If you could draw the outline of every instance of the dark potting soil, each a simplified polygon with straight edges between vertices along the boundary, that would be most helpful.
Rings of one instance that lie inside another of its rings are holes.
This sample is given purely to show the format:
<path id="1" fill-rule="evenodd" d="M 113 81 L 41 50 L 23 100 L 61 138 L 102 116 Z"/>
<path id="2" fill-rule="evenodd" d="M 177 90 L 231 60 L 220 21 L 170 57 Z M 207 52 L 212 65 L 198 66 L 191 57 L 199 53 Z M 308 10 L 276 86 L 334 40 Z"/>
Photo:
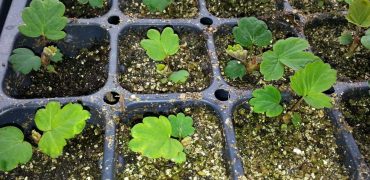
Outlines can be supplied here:
<path id="1" fill-rule="evenodd" d="M 370 55 L 370 51 L 361 45 L 357 50 L 352 57 L 346 57 L 350 45 L 346 46 L 339 43 L 338 39 L 343 31 L 355 32 L 356 27 L 348 22 L 345 18 L 340 16 L 338 17 L 329 17 L 326 19 L 315 19 L 305 27 L 305 34 L 312 47 L 313 52 L 317 55 L 321 57 L 335 69 L 338 71 L 338 81 L 352 82 L 370 80 L 370 63 L 369 59 Z"/>
<path id="2" fill-rule="evenodd" d="M 244 164 L 245 176 L 249 179 L 311 179 L 348 179 L 348 173 L 341 161 L 341 157 L 337 152 L 338 148 L 335 139 L 335 130 L 329 118 L 325 115 L 324 110 L 316 110 L 305 105 L 301 105 L 299 112 L 302 116 L 302 124 L 300 128 L 295 128 L 290 121 L 286 129 L 282 128 L 283 123 L 282 116 L 275 118 L 269 118 L 261 114 L 252 113 L 248 107 L 247 103 L 244 103 L 235 109 L 233 114 L 234 122 L 234 126 L 236 133 L 237 145 Z M 291 106 L 284 105 L 284 109 Z"/>
<path id="3" fill-rule="evenodd" d="M 35 147 L 33 149 L 33 155 L 31 160 L 27 163 L 23 165 L 19 165 L 16 169 L 6 173 L 0 171 L 0 179 L 76 179 L 101 179 L 101 170 L 102 168 L 101 163 L 103 158 L 104 136 L 104 132 L 101 127 L 87 124 L 82 134 L 78 135 L 74 139 L 67 140 L 67 144 L 64 148 L 63 155 L 55 159 L 53 159 L 44 154 Z"/>
<path id="4" fill-rule="evenodd" d="M 120 7 L 122 12 L 126 15 L 135 18 L 196 18 L 198 15 L 199 11 L 198 6 L 199 8 L 198 0 L 176 0 L 171 3 L 163 12 L 152 12 L 144 5 L 142 0 L 120 0 Z"/>
<path id="5" fill-rule="evenodd" d="M 61 0 L 61 1 L 65 6 L 66 8 L 65 15 L 70 18 L 92 18 L 101 16 L 108 12 L 111 4 L 107 3 L 111 0 L 104 0 L 104 6 L 101 8 L 94 8 L 89 5 L 89 3 L 85 4 L 82 4 L 77 1 L 79 0 Z"/>
<path id="6" fill-rule="evenodd" d="M 277 7 L 275 0 L 249 0 L 245 1 L 237 0 L 206 0 L 207 7 L 210 12 L 214 15 L 218 17 L 225 18 L 238 17 L 259 16 L 263 16 L 270 17 L 274 14 L 276 13 L 276 5 Z"/>
<path id="7" fill-rule="evenodd" d="M 128 143 L 132 137 L 130 135 L 130 130 L 133 125 L 124 124 L 119 128 L 117 136 L 117 145 L 118 153 L 123 156 L 123 160 L 125 164 L 118 163 L 116 167 L 120 171 L 116 173 L 118 179 L 151 179 L 155 177 L 155 179 L 228 179 L 227 172 L 225 168 L 225 162 L 223 158 L 224 142 L 224 137 L 219 124 L 219 120 L 212 109 L 205 106 L 199 106 L 182 109 L 183 111 L 171 110 L 172 115 L 182 111 L 186 116 L 191 116 L 193 119 L 193 125 L 196 129 L 194 134 L 191 136 L 191 140 L 184 145 L 184 149 L 187 159 L 185 163 L 179 164 L 161 158 L 159 159 L 150 159 L 132 151 L 128 147 Z M 132 124 L 142 122 L 143 116 L 131 120 Z"/>
<path id="8" fill-rule="evenodd" d="M 234 26 L 228 25 L 224 25 L 219 28 L 215 34 L 215 39 L 216 49 L 220 66 L 221 72 L 225 81 L 229 84 L 238 88 L 256 88 L 261 87 L 266 83 L 263 76 L 258 69 L 250 74 L 248 71 L 241 81 L 239 78 L 234 80 L 227 77 L 224 71 L 226 67 L 228 62 L 235 59 L 227 54 L 226 51 L 228 45 L 232 45 L 236 44 L 232 32 Z M 281 22 L 274 20 L 265 20 L 268 26 L 273 35 L 273 43 L 267 47 L 263 48 L 256 47 L 252 51 L 245 48 L 244 49 L 248 50 L 248 60 L 252 60 L 254 56 L 262 57 L 262 53 L 272 49 L 272 44 L 279 40 L 297 36 L 288 25 L 282 25 Z M 283 87 L 289 85 L 289 76 L 293 74 L 293 70 L 287 68 L 282 79 L 278 81 L 273 81 L 276 85 L 280 86 L 281 89 L 287 89 Z"/>
<path id="9" fill-rule="evenodd" d="M 57 73 L 49 73 L 43 68 L 38 71 L 32 71 L 29 75 L 24 75 L 12 72 L 5 78 L 5 92 L 11 96 L 17 98 L 47 98 L 56 97 L 75 96 L 88 95 L 100 89 L 105 83 L 108 75 L 107 74 L 108 56 L 110 48 L 108 42 L 96 44 L 87 49 L 85 48 L 81 49 L 77 56 L 71 57 L 64 56 L 62 62 L 53 64 Z"/>
<path id="10" fill-rule="evenodd" d="M 343 11 L 347 10 L 348 6 L 349 5 L 345 2 L 340 2 L 337 0 L 305 0 L 307 1 L 301 0 L 289 0 L 290 5 L 294 8 L 307 14 L 310 13 L 338 13 L 339 11 Z"/>
<path id="11" fill-rule="evenodd" d="M 141 93 L 157 93 L 180 92 L 198 92 L 203 90 L 211 84 L 212 70 L 206 46 L 206 41 L 204 36 L 201 32 L 197 32 L 190 29 L 181 28 L 179 31 L 175 30 L 180 39 L 180 50 L 174 55 L 168 57 L 163 63 L 168 65 L 173 72 L 178 71 L 183 69 L 188 71 L 190 75 L 187 81 L 182 84 L 174 84 L 171 82 L 164 80 L 167 76 L 157 72 L 156 67 L 156 63 L 154 60 L 150 59 L 146 52 L 140 45 L 140 41 L 147 38 L 146 36 L 147 28 L 130 28 L 122 34 L 119 44 L 119 55 L 122 71 L 119 79 L 121 86 L 130 91 L 130 92 Z"/>
<path id="12" fill-rule="evenodd" d="M 367 164 L 370 164 L 370 94 L 355 98 L 350 98 L 344 101 L 341 105 L 341 110 L 344 116 L 346 121 L 352 129 L 352 133 L 359 148 Z"/>

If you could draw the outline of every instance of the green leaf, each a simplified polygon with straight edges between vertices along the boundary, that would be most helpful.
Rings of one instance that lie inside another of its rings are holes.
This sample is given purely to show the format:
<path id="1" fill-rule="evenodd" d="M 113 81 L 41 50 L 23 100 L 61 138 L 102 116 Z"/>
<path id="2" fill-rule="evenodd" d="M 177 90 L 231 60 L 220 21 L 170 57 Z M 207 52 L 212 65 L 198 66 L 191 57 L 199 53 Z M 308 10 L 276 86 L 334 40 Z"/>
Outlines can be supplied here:
<path id="1" fill-rule="evenodd" d="M 239 78 L 241 81 L 246 74 L 246 69 L 245 65 L 240 62 L 236 60 L 231 60 L 233 61 L 229 61 L 225 69 L 225 75 L 229 78 L 235 80 L 237 78 Z"/>
<path id="2" fill-rule="evenodd" d="M 146 50 L 147 55 L 151 58 L 156 61 L 162 61 L 170 55 L 173 55 L 177 53 L 180 47 L 179 44 L 179 39 L 178 35 L 174 33 L 173 29 L 169 27 L 168 27 L 163 30 L 162 34 L 158 31 L 154 29 L 150 29 L 147 33 L 147 35 L 149 39 L 145 39 L 141 41 L 140 45 Z"/>
<path id="3" fill-rule="evenodd" d="M 63 60 L 63 55 L 57 47 L 53 46 L 46 46 L 48 47 L 44 47 L 43 52 L 43 54 L 48 56 L 50 59 L 52 61 L 56 63 Z"/>
<path id="4" fill-rule="evenodd" d="M 228 46 L 227 50 L 226 48 L 226 53 L 232 57 L 242 61 L 245 61 L 247 58 L 247 50 L 244 50 L 242 46 L 239 44 L 237 44 L 233 46 L 229 45 Z"/>
<path id="5" fill-rule="evenodd" d="M 156 11 L 161 12 L 165 10 L 173 1 L 174 0 L 143 0 L 143 4 L 147 6 L 150 11 L 154 12 Z"/>
<path id="6" fill-rule="evenodd" d="M 244 47 L 250 47 L 254 45 L 261 47 L 266 46 L 270 44 L 272 40 L 272 34 L 270 30 L 268 30 L 268 28 L 265 22 L 257 19 L 258 18 L 252 17 L 246 17 L 248 18 L 243 18 L 238 22 L 238 26 L 233 28 L 233 34 L 236 42 L 243 46 Z"/>
<path id="7" fill-rule="evenodd" d="M 358 26 L 363 27 L 369 27 L 370 25 L 370 1 L 368 0 L 353 0 L 349 7 L 348 13 L 346 17 L 348 21 Z"/>
<path id="8" fill-rule="evenodd" d="M 27 74 L 34 70 L 36 71 L 40 69 L 41 65 L 41 61 L 40 57 L 36 56 L 32 51 L 26 48 L 18 48 L 14 50 L 13 51 L 13 55 L 10 56 L 10 60 L 9 60 L 12 65 L 13 69 L 18 72 L 20 72 L 23 74 Z"/>
<path id="9" fill-rule="evenodd" d="M 336 71 L 332 69 L 329 64 L 326 64 L 320 61 L 319 61 L 307 64 L 305 68 L 298 71 L 291 78 L 291 84 L 290 82 L 291 87 L 298 95 L 303 97 L 306 103 L 316 108 L 332 107 L 331 98 L 326 95 L 322 93 L 330 88 L 335 84 L 336 80 Z"/>
<path id="10" fill-rule="evenodd" d="M 25 141 L 24 142 L 24 137 L 23 132 L 19 129 L 15 127 L 11 126 L 6 127 L 0 128 L 0 170 L 3 171 L 10 171 L 18 166 L 18 164 L 25 164 L 31 159 L 32 155 L 32 148 L 31 144 Z"/>
<path id="11" fill-rule="evenodd" d="M 38 110 L 35 117 L 35 121 L 37 128 L 44 132 L 38 144 L 41 151 L 47 154 L 53 158 L 55 158 L 61 155 L 66 144 L 66 140 L 72 138 L 76 135 L 81 133 L 86 125 L 86 121 L 90 118 L 90 113 L 83 109 L 82 105 L 70 103 L 61 108 L 61 104 L 58 102 L 49 102 L 44 109 Z"/>
<path id="12" fill-rule="evenodd" d="M 294 70 L 298 70 L 304 67 L 306 64 L 320 59 L 311 52 L 307 52 L 304 50 L 308 49 L 309 45 L 307 41 L 303 39 L 299 38 L 292 37 L 287 39 L 277 41 L 273 46 L 273 50 L 268 51 L 263 54 L 262 61 L 260 68 L 261 73 L 263 74 L 266 81 L 277 80 L 283 77 L 284 71 L 284 65 Z"/>
<path id="13" fill-rule="evenodd" d="M 133 138 L 129 143 L 129 147 L 132 151 L 140 153 L 144 156 L 151 158 L 163 158 L 171 160 L 175 162 L 180 163 L 185 162 L 186 156 L 183 151 L 183 147 L 181 143 L 176 140 L 171 138 L 172 130 L 171 124 L 169 120 L 163 116 L 158 117 L 147 117 L 143 119 L 143 123 L 136 124 L 131 130 L 131 134 Z"/>
<path id="14" fill-rule="evenodd" d="M 279 90 L 273 86 L 269 85 L 264 87 L 266 88 L 262 89 L 258 89 L 252 92 L 253 97 L 249 102 L 249 104 L 253 107 L 253 111 L 257 113 L 265 113 L 269 117 L 273 117 L 277 116 L 281 114 L 283 110 L 283 108 L 280 104 L 281 100 L 281 94 Z"/>
<path id="15" fill-rule="evenodd" d="M 190 75 L 188 71 L 184 70 L 181 70 L 174 72 L 170 75 L 169 80 L 173 82 L 174 83 L 180 83 L 178 84 L 184 83 L 186 82 L 189 76 Z"/>
<path id="16" fill-rule="evenodd" d="M 104 4 L 103 5 L 104 1 L 102 0 L 78 0 L 79 3 L 84 4 L 89 3 L 90 6 L 94 8 L 102 8 Z"/>
<path id="17" fill-rule="evenodd" d="M 62 31 L 66 25 L 68 20 L 67 18 L 63 16 L 65 11 L 65 7 L 64 4 L 57 0 L 32 0 L 29 7 L 25 8 L 22 13 L 22 17 L 24 24 L 19 26 L 19 30 L 22 34 L 26 36 L 35 38 L 40 36 L 44 36 L 51 40 L 59 40 L 65 37 L 66 33 Z"/>
<path id="18" fill-rule="evenodd" d="M 296 112 L 294 112 L 292 118 L 292 122 L 294 126 L 294 127 L 299 128 L 301 125 L 302 119 L 300 114 Z"/>
<path id="19" fill-rule="evenodd" d="M 353 37 L 351 33 L 347 31 L 345 32 L 343 32 L 339 38 L 339 43 L 342 45 L 348 45 L 352 43 L 353 41 Z"/>
<path id="20" fill-rule="evenodd" d="M 370 49 L 370 29 L 368 29 L 365 34 L 366 35 L 362 37 L 361 40 L 362 45 L 368 49 Z"/>
<path id="21" fill-rule="evenodd" d="M 184 138 L 193 134 L 195 130 L 193 126 L 193 120 L 191 117 L 187 116 L 186 116 L 182 113 L 178 113 L 177 116 L 173 115 L 170 115 L 168 118 L 171 124 L 172 128 L 172 136 L 178 138 Z"/>

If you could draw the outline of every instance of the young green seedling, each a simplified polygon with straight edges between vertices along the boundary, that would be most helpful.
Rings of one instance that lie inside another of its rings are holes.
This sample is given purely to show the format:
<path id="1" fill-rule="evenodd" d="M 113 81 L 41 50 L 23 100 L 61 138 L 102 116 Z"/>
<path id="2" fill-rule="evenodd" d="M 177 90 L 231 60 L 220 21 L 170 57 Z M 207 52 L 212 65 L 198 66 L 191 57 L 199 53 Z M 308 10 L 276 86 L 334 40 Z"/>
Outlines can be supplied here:
<path id="1" fill-rule="evenodd" d="M 345 45 L 350 45 L 347 55 L 349 57 L 351 57 L 361 44 L 366 48 L 370 50 L 370 29 L 369 29 L 364 32 L 364 28 L 369 28 L 370 26 L 370 1 L 368 0 L 354 0 L 350 1 L 345 1 L 350 4 L 349 7 L 348 14 L 346 15 L 346 19 L 351 23 L 355 24 L 357 26 L 356 28 L 356 32 L 353 33 L 349 32 L 343 32 L 339 38 L 339 40 L 340 44 Z"/>
<path id="2" fill-rule="evenodd" d="M 82 4 L 87 4 L 88 2 L 90 6 L 94 8 L 102 8 L 104 4 L 104 0 L 78 0 L 78 2 Z"/>
<path id="3" fill-rule="evenodd" d="M 22 13 L 22 17 L 24 24 L 20 25 L 18 28 L 21 33 L 26 36 L 34 38 L 41 36 L 45 42 L 46 38 L 52 40 L 58 40 L 63 39 L 66 35 L 66 33 L 62 31 L 65 27 L 67 23 L 68 19 L 64 16 L 65 8 L 64 4 L 57 0 L 32 0 L 29 7 L 25 8 Z"/>
<path id="4" fill-rule="evenodd" d="M 148 117 L 144 118 L 142 123 L 136 124 L 131 130 L 131 134 L 133 138 L 129 143 L 129 147 L 132 151 L 140 153 L 144 156 L 150 158 L 164 158 L 172 161 L 178 163 L 182 163 L 186 161 L 186 154 L 183 152 L 184 148 L 180 141 L 170 137 L 181 138 L 185 138 L 190 136 L 194 133 L 193 122 L 192 118 L 180 113 L 176 115 L 178 116 L 170 115 L 167 119 L 165 116 L 153 117 Z"/>
<path id="5" fill-rule="evenodd" d="M 35 55 L 32 50 L 25 48 L 18 48 L 14 50 L 13 51 L 13 55 L 10 56 L 10 63 L 11 63 L 14 70 L 23 74 L 27 74 L 31 72 L 33 70 L 37 71 L 40 69 L 41 65 L 49 72 L 57 73 L 55 72 L 54 66 L 49 63 L 52 62 L 56 63 L 62 61 L 63 56 L 58 48 L 54 46 L 47 46 L 49 47 L 44 47 L 43 51 L 40 57 Z"/>
<path id="6" fill-rule="evenodd" d="M 162 12 L 174 1 L 172 0 L 143 0 L 143 4 L 147 6 L 150 11 L 155 12 Z"/>

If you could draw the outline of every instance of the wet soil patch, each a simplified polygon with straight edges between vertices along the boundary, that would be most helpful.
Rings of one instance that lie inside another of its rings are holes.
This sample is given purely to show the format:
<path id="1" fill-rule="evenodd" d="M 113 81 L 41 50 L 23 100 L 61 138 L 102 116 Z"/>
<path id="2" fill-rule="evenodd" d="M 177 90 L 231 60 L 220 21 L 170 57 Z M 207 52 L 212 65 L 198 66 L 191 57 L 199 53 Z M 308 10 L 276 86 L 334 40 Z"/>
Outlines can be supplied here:
<path id="1" fill-rule="evenodd" d="M 314 19 L 306 25 L 305 30 L 305 34 L 312 47 L 313 52 L 320 57 L 338 71 L 338 80 L 347 82 L 358 81 L 364 81 L 370 79 L 370 63 L 369 59 L 370 55 L 370 51 L 361 45 L 357 50 L 352 57 L 347 58 L 346 55 L 350 45 L 346 46 L 339 43 L 338 39 L 343 31 L 355 32 L 355 26 L 347 22 L 347 20 L 343 17 L 324 17 Z"/>
<path id="2" fill-rule="evenodd" d="M 51 158 L 40 151 L 34 146 L 32 159 L 28 163 L 19 166 L 15 169 L 6 173 L 0 171 L 0 179 L 101 179 L 101 171 L 102 169 L 101 164 L 103 156 L 104 138 L 104 130 L 99 126 L 88 124 L 87 125 L 83 132 L 75 138 L 67 141 L 67 144 L 64 148 L 63 155 L 55 159 Z M 30 134 L 26 135 L 27 138 Z"/>
<path id="3" fill-rule="evenodd" d="M 250 0 L 246 1 L 226 0 L 206 0 L 207 7 L 209 12 L 218 17 L 225 18 L 238 17 L 261 16 L 265 16 L 270 17 L 274 14 L 275 14 L 278 6 L 280 6 L 281 2 L 276 3 L 275 0 Z"/>
<path id="4" fill-rule="evenodd" d="M 348 6 L 348 4 L 343 1 L 344 2 L 340 2 L 337 0 L 311 0 L 307 1 L 297 0 L 289 0 L 290 5 L 294 8 L 306 14 L 313 13 L 326 13 L 330 12 L 331 13 L 338 13 L 339 11 L 343 11 L 347 10 Z"/>
<path id="5" fill-rule="evenodd" d="M 191 18 L 195 18 L 198 16 L 199 12 L 198 5 L 199 7 L 198 0 L 176 0 L 169 5 L 163 12 L 152 12 L 144 5 L 142 0 L 120 0 L 120 6 L 121 10 L 125 15 L 136 18 Z"/>
<path id="6" fill-rule="evenodd" d="M 140 26 L 134 26 L 122 31 L 119 43 L 119 55 L 121 67 L 121 74 L 119 79 L 121 86 L 131 92 L 142 93 L 156 93 L 179 92 L 198 92 L 203 90 L 210 85 L 212 76 L 212 69 L 207 50 L 205 38 L 201 31 L 197 31 L 189 27 L 175 27 L 174 29 L 179 36 L 180 40 L 180 50 L 174 55 L 168 57 L 164 63 L 168 65 L 172 71 L 187 70 L 190 75 L 187 81 L 182 84 L 175 84 L 162 80 L 168 76 L 156 72 L 156 62 L 148 57 L 144 49 L 140 45 L 140 41 L 147 38 L 145 33 L 151 28 Z"/>
<path id="7" fill-rule="evenodd" d="M 344 116 L 346 121 L 352 129 L 352 133 L 358 146 L 359 146 L 360 151 L 364 158 L 367 164 L 370 164 L 370 123 L 369 119 L 370 115 L 370 94 L 364 95 L 355 97 L 357 95 L 347 98 L 341 105 L 341 110 Z"/>
<path id="8" fill-rule="evenodd" d="M 226 51 L 228 45 L 232 45 L 236 44 L 232 31 L 232 29 L 237 25 L 231 24 L 225 24 L 220 27 L 215 34 L 215 41 L 216 49 L 221 71 L 223 77 L 227 83 L 238 88 L 255 88 L 263 86 L 265 84 L 263 76 L 259 70 L 250 73 L 248 71 L 241 81 L 239 78 L 233 80 L 227 77 L 224 72 L 228 62 L 235 59 L 227 54 Z M 267 24 L 269 28 L 273 35 L 273 43 L 281 39 L 285 39 L 289 37 L 298 37 L 297 32 L 287 24 L 283 22 L 279 21 L 269 20 L 264 20 Z M 252 52 L 246 48 L 244 49 L 248 50 L 248 60 L 252 60 L 254 56 L 258 56 L 262 57 L 262 52 L 272 49 L 272 44 L 267 47 L 261 48 L 256 47 Z M 282 89 L 285 89 L 289 82 L 289 76 L 293 74 L 293 71 L 287 68 L 283 78 L 284 79 L 277 81 L 272 81 L 277 85 L 281 86 Z"/>
<path id="9" fill-rule="evenodd" d="M 143 115 L 130 119 L 131 123 L 122 125 L 117 132 L 117 147 L 119 155 L 123 155 L 123 157 L 120 156 L 124 163 L 118 163 L 116 167 L 119 171 L 116 177 L 119 179 L 129 178 L 127 179 L 151 179 L 155 176 L 155 179 L 227 179 L 227 172 L 225 168 L 225 162 L 223 157 L 224 145 L 224 137 L 221 129 L 219 125 L 219 119 L 216 115 L 213 110 L 205 106 L 195 106 L 183 109 L 171 109 L 169 114 L 174 114 L 182 111 L 184 114 L 193 118 L 195 132 L 191 137 L 191 142 L 184 147 L 187 159 L 185 163 L 179 164 L 163 159 L 150 159 L 133 152 L 128 147 L 128 143 L 131 138 L 130 133 L 130 129 L 133 125 L 142 121 Z"/>
<path id="10" fill-rule="evenodd" d="M 233 112 L 234 126 L 236 133 L 237 145 L 243 161 L 245 174 L 250 179 L 258 178 L 277 179 L 302 179 L 306 178 L 311 179 L 319 178 L 330 179 L 348 179 L 348 174 L 341 161 L 341 157 L 337 152 L 338 149 L 335 138 L 335 130 L 330 120 L 325 114 L 323 110 L 315 110 L 307 106 L 303 105 L 298 109 L 302 116 L 302 124 L 300 128 L 295 128 L 290 121 L 286 129 L 281 128 L 283 124 L 281 117 L 277 118 L 268 118 L 261 114 L 252 113 L 246 102 L 241 105 Z M 292 106 L 289 103 L 288 107 Z"/>
<path id="11" fill-rule="evenodd" d="M 110 5 L 109 0 L 104 0 L 104 6 L 101 8 L 97 8 L 99 7 L 94 8 L 89 5 L 89 3 L 85 4 L 82 4 L 77 1 L 79 0 L 61 0 L 61 1 L 65 6 L 66 8 L 65 15 L 70 18 L 92 18 L 101 16 L 105 14 L 109 11 Z"/>

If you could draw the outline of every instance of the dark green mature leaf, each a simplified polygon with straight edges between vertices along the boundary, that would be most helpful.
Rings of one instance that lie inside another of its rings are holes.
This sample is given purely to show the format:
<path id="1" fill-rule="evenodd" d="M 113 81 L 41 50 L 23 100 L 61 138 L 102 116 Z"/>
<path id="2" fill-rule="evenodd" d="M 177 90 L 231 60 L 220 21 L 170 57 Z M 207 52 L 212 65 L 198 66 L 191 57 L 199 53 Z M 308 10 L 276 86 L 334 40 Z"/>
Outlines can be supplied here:
<path id="1" fill-rule="evenodd" d="M 263 74 L 266 81 L 277 80 L 283 77 L 284 71 L 284 67 L 287 66 L 294 70 L 298 70 L 304 67 L 306 64 L 321 59 L 316 56 L 310 52 L 306 52 L 305 50 L 308 49 L 309 45 L 307 41 L 303 39 L 299 38 L 292 37 L 284 40 L 280 40 L 275 43 L 273 47 L 273 51 L 268 51 L 263 54 L 263 60 L 261 64 L 260 69 L 261 73 Z"/>
<path id="2" fill-rule="evenodd" d="M 281 94 L 279 90 L 273 86 L 269 85 L 264 87 L 266 88 L 262 89 L 258 89 L 254 91 L 253 92 L 253 97 L 249 102 L 249 104 L 253 107 L 253 111 L 257 113 L 265 113 L 269 117 L 273 117 L 277 116 L 281 114 L 283 110 L 283 108 L 280 104 L 281 100 Z"/>
<path id="3" fill-rule="evenodd" d="M 18 48 L 14 50 L 13 51 L 13 55 L 10 56 L 10 60 L 9 60 L 12 65 L 13 69 L 18 72 L 20 72 L 23 74 L 27 74 L 34 70 L 36 71 L 40 69 L 41 65 L 41 61 L 40 57 L 36 56 L 32 51 L 26 48 Z"/>
<path id="4" fill-rule="evenodd" d="M 352 43 L 353 41 L 353 37 L 351 33 L 347 31 L 345 32 L 343 32 L 339 38 L 339 43 L 342 45 L 348 45 Z"/>
<path id="5" fill-rule="evenodd" d="M 65 7 L 64 4 L 57 0 L 32 0 L 29 7 L 25 8 L 22 13 L 22 18 L 25 23 L 19 26 L 19 31 L 26 36 L 31 37 L 36 37 L 43 36 L 51 40 L 59 40 L 65 37 L 66 33 L 62 31 L 66 25 L 68 20 L 67 18 L 63 16 L 65 11 Z"/>
<path id="6" fill-rule="evenodd" d="M 236 60 L 231 60 L 233 61 L 229 61 L 225 69 L 225 75 L 229 78 L 235 80 L 237 78 L 242 79 L 246 74 L 246 69 L 245 65 Z"/>
<path id="7" fill-rule="evenodd" d="M 169 27 L 168 27 L 163 30 L 162 34 L 158 31 L 154 29 L 150 29 L 147 33 L 147 35 L 149 39 L 145 39 L 141 41 L 140 45 L 146 50 L 147 55 L 151 58 L 156 61 L 162 61 L 170 55 L 173 55 L 177 53 L 180 47 L 179 44 L 179 38 L 177 34 L 175 34 L 173 29 Z"/>
<path id="8" fill-rule="evenodd" d="M 60 102 L 49 102 L 44 109 L 39 109 L 36 114 L 35 119 L 36 124 L 37 128 L 44 132 L 40 140 L 38 145 L 41 151 L 47 154 L 53 158 L 55 158 L 61 155 L 66 144 L 66 139 L 71 139 L 76 135 L 81 133 L 85 126 L 87 121 L 90 117 L 90 113 L 83 109 L 82 105 L 69 103 L 62 108 Z"/>
<path id="9" fill-rule="evenodd" d="M 193 126 L 193 120 L 191 117 L 187 116 L 186 116 L 182 113 L 178 113 L 177 116 L 173 115 L 170 115 L 168 118 L 171 124 L 172 128 L 172 136 L 178 138 L 184 138 L 193 134 L 195 130 Z"/>
<path id="10" fill-rule="evenodd" d="M 22 131 L 15 127 L 10 126 L 6 127 L 0 128 L 0 169 L 2 171 L 9 171 L 17 167 L 19 165 L 17 164 L 22 164 L 26 163 L 31 159 L 32 155 L 32 147 L 29 142 L 24 141 L 24 136 Z"/>
<path id="11" fill-rule="evenodd" d="M 331 98 L 326 95 L 322 93 L 330 88 L 335 84 L 336 80 L 336 71 L 332 69 L 329 64 L 326 64 L 321 61 L 317 61 L 309 64 L 307 64 L 305 68 L 298 71 L 291 78 L 291 84 L 290 82 L 291 87 L 298 95 L 303 97 L 306 103 L 316 108 L 332 107 Z"/>
<path id="12" fill-rule="evenodd" d="M 165 10 L 173 1 L 174 0 L 143 0 L 144 5 L 146 5 L 150 11 L 154 12 L 156 11 L 161 12 Z"/>
<path id="13" fill-rule="evenodd" d="M 366 35 L 362 37 L 361 40 L 362 45 L 368 49 L 370 49 L 370 29 L 368 29 L 365 34 Z"/>
<path id="14" fill-rule="evenodd" d="M 370 1 L 368 0 L 353 0 L 349 7 L 348 13 L 346 17 L 348 21 L 358 26 L 363 27 L 369 27 L 370 25 Z"/>
<path id="15" fill-rule="evenodd" d="M 171 124 L 169 120 L 163 116 L 158 117 L 147 117 L 143 119 L 143 123 L 136 124 L 131 130 L 131 134 L 133 138 L 129 143 L 129 147 L 132 151 L 141 153 L 144 156 L 151 158 L 163 158 L 171 160 L 177 163 L 181 163 L 186 161 L 186 156 L 183 151 L 183 147 L 181 143 L 176 140 L 171 138 L 172 130 Z"/>
<path id="16" fill-rule="evenodd" d="M 243 46 L 244 47 L 249 47 L 253 45 L 256 45 L 260 47 L 266 46 L 270 44 L 272 40 L 272 34 L 270 30 L 268 30 L 268 28 L 265 22 L 257 19 L 258 18 L 253 17 L 249 17 L 247 18 L 243 18 L 238 22 L 238 26 L 233 28 L 233 34 L 236 42 Z"/>
<path id="17" fill-rule="evenodd" d="M 188 71 L 184 70 L 180 70 L 175 72 L 174 72 L 170 75 L 169 80 L 174 83 L 185 83 L 187 80 L 189 76 L 190 75 Z"/>
<path id="18" fill-rule="evenodd" d="M 84 4 L 89 3 L 90 6 L 94 8 L 99 8 L 103 7 L 104 0 L 78 0 L 79 3 Z"/>

